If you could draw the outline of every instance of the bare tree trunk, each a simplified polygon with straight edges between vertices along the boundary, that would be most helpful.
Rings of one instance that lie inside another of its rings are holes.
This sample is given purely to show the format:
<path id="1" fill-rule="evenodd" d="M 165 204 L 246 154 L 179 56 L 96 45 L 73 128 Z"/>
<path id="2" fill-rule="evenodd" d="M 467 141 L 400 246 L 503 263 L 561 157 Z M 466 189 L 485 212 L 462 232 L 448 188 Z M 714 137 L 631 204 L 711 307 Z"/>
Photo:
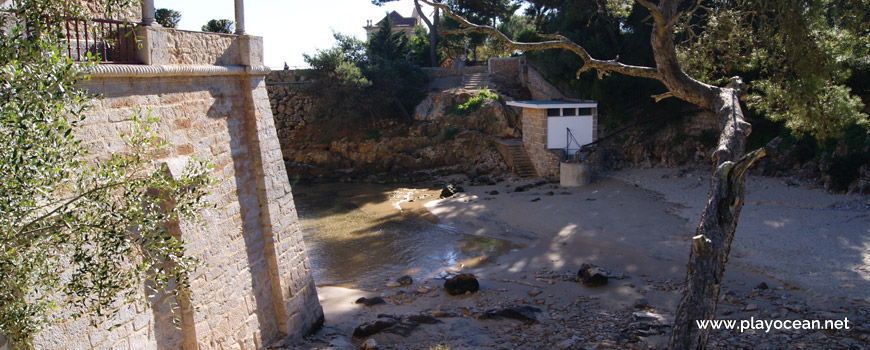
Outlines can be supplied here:
<path id="1" fill-rule="evenodd" d="M 681 68 L 677 59 L 674 44 L 672 25 L 680 14 L 677 10 L 678 1 L 664 0 L 657 6 L 643 0 L 637 1 L 650 10 L 657 25 L 650 38 L 660 78 L 673 96 L 714 111 L 719 119 L 720 136 L 718 146 L 712 157 L 716 167 L 711 179 L 711 186 L 700 223 L 692 240 L 692 248 L 687 271 L 685 294 L 677 310 L 669 345 L 669 349 L 702 349 L 706 347 L 709 330 L 699 328 L 696 321 L 712 319 L 715 313 L 724 272 L 745 194 L 745 172 L 752 163 L 765 154 L 763 148 L 745 155 L 745 140 L 751 132 L 751 125 L 745 121 L 739 101 L 741 79 L 734 76 L 730 87 L 717 87 L 702 83 L 688 76 Z"/>
<path id="2" fill-rule="evenodd" d="M 437 67 L 439 62 L 438 63 L 437 48 L 438 36 L 439 14 L 440 10 L 439 8 L 435 8 L 432 21 L 422 14 L 422 10 L 420 5 L 419 0 L 415 0 L 414 2 L 417 12 L 429 29 L 429 52 L 430 66 Z"/>
<path id="3" fill-rule="evenodd" d="M 669 349 L 705 349 L 710 330 L 699 328 L 696 321 L 713 319 L 718 301 L 722 278 L 741 210 L 744 203 L 745 185 L 745 172 L 754 161 L 765 155 L 764 148 L 745 155 L 745 140 L 751 131 L 751 127 L 744 119 L 738 100 L 739 89 L 731 88 L 723 88 L 716 103 L 721 132 L 718 149 L 713 156 L 716 167 L 711 179 L 711 187 L 701 221 L 692 240 L 692 248 L 687 271 L 685 294 L 677 310 L 669 345 Z"/>
<path id="4" fill-rule="evenodd" d="M 432 67 L 438 67 L 440 62 L 437 52 L 438 42 L 438 31 L 440 19 L 440 10 L 436 9 L 433 16 L 433 25 L 430 29 L 429 35 L 430 63 Z"/>

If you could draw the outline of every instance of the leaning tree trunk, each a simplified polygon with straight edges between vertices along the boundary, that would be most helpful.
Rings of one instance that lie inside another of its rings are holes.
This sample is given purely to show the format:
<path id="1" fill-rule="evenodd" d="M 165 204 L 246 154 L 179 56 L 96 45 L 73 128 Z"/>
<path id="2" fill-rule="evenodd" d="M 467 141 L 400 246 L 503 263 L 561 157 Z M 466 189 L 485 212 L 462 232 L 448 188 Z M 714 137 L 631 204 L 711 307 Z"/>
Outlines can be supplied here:
<path id="1" fill-rule="evenodd" d="M 431 21 L 425 16 L 422 15 L 422 11 L 419 0 L 415 0 L 414 3 L 417 11 L 421 18 L 427 26 L 429 30 L 429 58 L 431 67 L 436 67 L 439 65 L 437 53 L 438 30 L 440 9 L 436 7 L 433 16 L 433 20 Z"/>
<path id="2" fill-rule="evenodd" d="M 685 292 L 676 312 L 669 349 L 702 349 L 706 347 L 709 330 L 699 328 L 696 321 L 713 319 L 715 313 L 724 272 L 745 194 L 745 172 L 753 162 L 764 155 L 763 148 L 745 155 L 745 139 L 751 132 L 751 125 L 745 121 L 739 102 L 741 79 L 737 77 L 732 78 L 730 87 L 717 87 L 702 83 L 690 77 L 681 69 L 675 50 L 672 26 L 681 13 L 677 11 L 678 1 L 662 0 L 658 6 L 643 0 L 637 1 L 650 10 L 657 26 L 650 37 L 660 81 L 670 90 L 669 94 L 715 112 L 718 118 L 720 133 L 718 146 L 712 157 L 716 167 L 711 177 L 711 186 L 700 223 L 692 240 L 692 247 L 687 272 Z"/>
<path id="3" fill-rule="evenodd" d="M 744 119 L 738 100 L 739 87 L 721 88 L 715 103 L 721 133 L 718 147 L 713 156 L 716 168 L 711 179 L 711 187 L 701 221 L 692 240 L 691 254 L 687 272 L 685 294 L 677 309 L 669 349 L 704 349 L 710 330 L 699 328 L 696 321 L 713 319 L 718 299 L 725 267 L 741 210 L 744 203 L 745 185 L 745 172 L 753 162 L 764 155 L 764 148 L 745 155 L 745 139 L 751 131 L 751 126 Z"/>

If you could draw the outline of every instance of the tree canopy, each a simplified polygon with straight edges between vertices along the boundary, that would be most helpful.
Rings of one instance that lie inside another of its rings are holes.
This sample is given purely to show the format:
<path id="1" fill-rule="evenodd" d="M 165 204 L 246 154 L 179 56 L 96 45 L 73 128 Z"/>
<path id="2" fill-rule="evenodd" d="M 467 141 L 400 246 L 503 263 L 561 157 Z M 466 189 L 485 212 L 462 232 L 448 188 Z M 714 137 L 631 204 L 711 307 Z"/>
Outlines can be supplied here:
<path id="1" fill-rule="evenodd" d="M 181 18 L 181 13 L 176 10 L 165 8 L 159 8 L 155 10 L 155 21 L 164 27 L 169 28 L 177 28 L 178 23 Z"/>
<path id="2" fill-rule="evenodd" d="M 384 118 L 410 118 L 410 112 L 423 97 L 426 80 L 425 73 L 409 61 L 413 53 L 409 46 L 409 41 L 402 32 L 393 33 L 391 20 L 387 16 L 379 23 L 380 29 L 365 42 L 339 34 L 334 34 L 338 43 L 332 48 L 318 52 L 314 55 L 304 55 L 306 61 L 314 70 L 312 83 L 306 87 L 309 94 L 319 102 L 314 105 L 313 113 L 318 120 L 356 120 L 367 118 L 374 120 Z"/>
<path id="3" fill-rule="evenodd" d="M 202 26 L 201 30 L 205 32 L 224 33 L 229 34 L 233 33 L 234 29 L 234 21 L 227 19 L 212 19 Z"/>

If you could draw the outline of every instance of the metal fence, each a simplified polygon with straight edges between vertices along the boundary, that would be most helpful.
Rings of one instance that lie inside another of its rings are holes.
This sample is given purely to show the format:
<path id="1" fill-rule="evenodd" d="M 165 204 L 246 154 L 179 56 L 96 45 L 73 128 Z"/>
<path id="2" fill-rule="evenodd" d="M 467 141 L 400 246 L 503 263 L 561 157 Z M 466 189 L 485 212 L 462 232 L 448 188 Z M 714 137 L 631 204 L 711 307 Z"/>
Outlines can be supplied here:
<path id="1" fill-rule="evenodd" d="M 84 61 L 89 55 L 96 56 L 96 60 L 102 63 L 131 64 L 136 64 L 140 63 L 137 58 L 138 43 L 136 39 L 136 30 L 140 23 L 103 19 L 87 19 L 67 17 L 61 19 L 60 25 L 64 34 L 66 47 L 62 47 L 62 52 L 75 61 Z"/>

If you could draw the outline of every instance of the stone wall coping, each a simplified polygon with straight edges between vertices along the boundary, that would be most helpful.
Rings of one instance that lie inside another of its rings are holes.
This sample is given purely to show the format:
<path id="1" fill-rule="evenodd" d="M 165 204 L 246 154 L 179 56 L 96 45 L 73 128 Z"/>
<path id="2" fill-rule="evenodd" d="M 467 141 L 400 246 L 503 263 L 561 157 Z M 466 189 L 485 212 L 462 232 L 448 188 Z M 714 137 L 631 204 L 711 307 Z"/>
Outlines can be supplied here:
<path id="1" fill-rule="evenodd" d="M 229 66 L 205 65 L 125 65 L 121 64 L 117 65 L 101 64 L 103 65 L 96 65 L 90 73 L 92 77 L 106 78 L 117 77 L 129 77 L 133 78 L 150 77 L 183 76 L 213 76 L 236 75 L 267 75 L 271 70 L 266 66 L 243 66 L 239 65 Z"/>
<path id="2" fill-rule="evenodd" d="M 510 106 L 523 107 L 521 108 L 539 109 L 562 108 L 597 108 L 597 102 L 593 101 L 572 102 L 568 101 L 542 100 L 526 100 L 522 101 L 508 101 L 506 104 Z"/>

